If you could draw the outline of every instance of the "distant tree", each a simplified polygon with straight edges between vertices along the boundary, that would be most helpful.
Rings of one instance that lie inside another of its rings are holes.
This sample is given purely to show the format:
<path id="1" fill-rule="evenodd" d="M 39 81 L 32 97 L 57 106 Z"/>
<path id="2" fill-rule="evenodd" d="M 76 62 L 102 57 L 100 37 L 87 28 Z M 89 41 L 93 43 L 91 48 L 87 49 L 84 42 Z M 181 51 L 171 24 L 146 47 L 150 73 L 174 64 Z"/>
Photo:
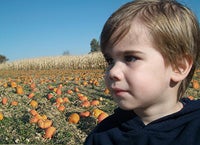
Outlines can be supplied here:
<path id="1" fill-rule="evenodd" d="M 92 52 L 100 51 L 100 45 L 98 41 L 94 38 L 93 38 L 90 43 L 91 51 Z"/>
<path id="2" fill-rule="evenodd" d="M 67 49 L 67 51 L 65 51 L 64 50 L 63 55 L 70 55 L 70 53 Z"/>
<path id="3" fill-rule="evenodd" d="M 9 59 L 6 58 L 6 56 L 0 54 L 0 63 L 3 63 L 9 60 Z"/>

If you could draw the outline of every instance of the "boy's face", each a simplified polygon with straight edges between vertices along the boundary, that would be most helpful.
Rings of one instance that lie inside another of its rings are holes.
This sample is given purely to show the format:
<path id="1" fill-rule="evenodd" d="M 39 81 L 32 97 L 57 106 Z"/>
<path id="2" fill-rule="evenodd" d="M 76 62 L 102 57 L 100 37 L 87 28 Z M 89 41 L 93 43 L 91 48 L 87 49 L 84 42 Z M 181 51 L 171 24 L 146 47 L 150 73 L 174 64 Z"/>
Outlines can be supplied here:
<path id="1" fill-rule="evenodd" d="M 109 64 L 106 74 L 105 79 L 107 87 L 110 89 L 112 96 L 121 109 L 130 110 L 141 108 L 145 108 L 150 107 L 154 105 L 161 105 L 167 102 L 168 96 L 172 96 L 176 97 L 176 91 L 172 91 L 172 87 L 170 87 L 170 83 L 172 72 L 173 72 L 171 66 L 165 66 L 164 59 L 160 53 L 160 52 L 155 49 L 151 41 L 151 37 L 148 32 L 145 26 L 144 26 L 136 20 L 134 20 L 131 28 L 128 34 L 116 45 L 112 48 L 107 48 L 105 53 L 105 57 Z"/>

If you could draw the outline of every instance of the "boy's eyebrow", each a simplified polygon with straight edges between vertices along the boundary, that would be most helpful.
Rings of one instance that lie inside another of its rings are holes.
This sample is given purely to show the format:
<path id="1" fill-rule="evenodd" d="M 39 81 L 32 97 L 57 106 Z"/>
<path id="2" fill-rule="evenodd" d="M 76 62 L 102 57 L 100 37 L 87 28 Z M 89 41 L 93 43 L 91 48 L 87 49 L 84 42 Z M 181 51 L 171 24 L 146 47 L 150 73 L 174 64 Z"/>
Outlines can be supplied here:
<path id="1" fill-rule="evenodd" d="M 122 53 L 127 54 L 143 54 L 143 52 L 136 50 L 124 50 L 126 51 L 122 51 Z"/>
<path id="2" fill-rule="evenodd" d="M 126 50 L 124 51 L 119 51 L 117 55 L 118 55 L 118 56 L 123 54 L 124 55 L 137 54 L 145 54 L 143 52 L 136 50 Z M 104 58 L 108 58 L 112 56 L 113 55 L 109 53 L 105 53 L 103 54 Z"/>

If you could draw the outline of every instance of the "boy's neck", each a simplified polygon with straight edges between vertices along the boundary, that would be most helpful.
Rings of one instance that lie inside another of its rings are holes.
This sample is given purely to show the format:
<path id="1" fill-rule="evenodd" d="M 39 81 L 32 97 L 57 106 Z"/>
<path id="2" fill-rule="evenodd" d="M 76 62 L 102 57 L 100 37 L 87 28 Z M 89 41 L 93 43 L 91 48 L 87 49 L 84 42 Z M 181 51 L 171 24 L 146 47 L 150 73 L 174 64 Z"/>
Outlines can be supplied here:
<path id="1" fill-rule="evenodd" d="M 147 125 L 153 121 L 154 121 L 165 116 L 175 113 L 179 111 L 183 108 L 183 104 L 181 102 L 177 102 L 173 104 L 165 104 L 167 105 L 160 104 L 159 106 L 148 108 L 143 110 L 139 109 L 134 110 L 134 111 L 141 119 L 145 125 Z"/>

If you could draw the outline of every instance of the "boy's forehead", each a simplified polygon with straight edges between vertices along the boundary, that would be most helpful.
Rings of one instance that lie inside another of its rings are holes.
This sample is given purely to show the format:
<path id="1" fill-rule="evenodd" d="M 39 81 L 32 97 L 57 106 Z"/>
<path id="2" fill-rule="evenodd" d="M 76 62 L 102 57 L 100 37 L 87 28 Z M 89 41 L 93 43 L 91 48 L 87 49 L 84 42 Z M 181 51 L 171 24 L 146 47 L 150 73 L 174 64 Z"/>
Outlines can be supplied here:
<path id="1" fill-rule="evenodd" d="M 150 36 L 150 33 L 146 26 L 140 21 L 136 20 L 134 20 L 131 24 L 131 26 L 127 34 L 120 40 L 115 44 L 111 46 L 107 46 L 105 50 L 104 48 L 103 54 L 106 55 L 113 55 L 111 54 L 115 52 L 120 53 L 128 53 L 132 52 L 136 53 L 141 52 L 140 48 L 142 44 L 143 48 L 144 46 L 149 47 L 154 47 L 152 39 L 152 36 Z"/>
<path id="2" fill-rule="evenodd" d="M 139 40 L 141 38 L 146 37 L 144 38 L 150 39 L 150 31 L 144 24 L 140 19 L 136 18 L 134 19 L 133 20 L 130 26 L 130 29 L 126 36 L 131 38 L 135 40 Z"/>
<path id="3" fill-rule="evenodd" d="M 133 23 L 132 21 L 131 26 L 128 33 L 119 41 L 120 42 L 115 45 L 121 47 L 122 47 L 122 48 L 126 46 L 127 45 L 135 45 L 139 43 L 148 43 L 148 44 L 152 43 L 152 36 L 150 34 L 149 30 L 146 26 L 136 19 L 137 20 L 133 20 Z"/>

